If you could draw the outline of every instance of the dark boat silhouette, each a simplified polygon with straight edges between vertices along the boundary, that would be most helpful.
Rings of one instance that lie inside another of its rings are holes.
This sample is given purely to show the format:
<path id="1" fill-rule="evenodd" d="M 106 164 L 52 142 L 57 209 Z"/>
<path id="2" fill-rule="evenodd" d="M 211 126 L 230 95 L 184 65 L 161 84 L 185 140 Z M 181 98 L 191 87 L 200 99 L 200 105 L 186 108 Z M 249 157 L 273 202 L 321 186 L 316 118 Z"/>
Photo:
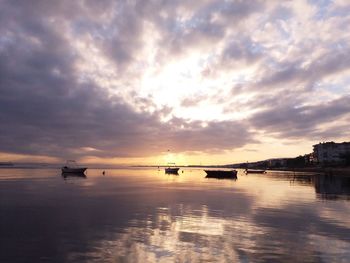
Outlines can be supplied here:
<path id="1" fill-rule="evenodd" d="M 165 173 L 168 174 L 178 174 L 179 169 L 180 169 L 179 167 L 175 167 L 175 163 L 168 163 L 168 167 L 165 168 Z M 169 166 L 172 165 L 174 166 Z"/>
<path id="2" fill-rule="evenodd" d="M 206 178 L 210 178 L 227 179 L 237 179 L 237 171 L 235 170 L 203 170 L 205 171 L 207 175 Z"/>
<path id="3" fill-rule="evenodd" d="M 78 166 L 74 160 L 68 160 L 65 166 L 61 168 L 62 174 L 84 174 L 84 172 L 88 169 L 85 167 L 78 167 Z"/>
<path id="4" fill-rule="evenodd" d="M 178 174 L 178 172 L 180 168 L 171 168 L 167 167 L 169 168 L 165 168 L 165 173 L 168 174 Z"/>

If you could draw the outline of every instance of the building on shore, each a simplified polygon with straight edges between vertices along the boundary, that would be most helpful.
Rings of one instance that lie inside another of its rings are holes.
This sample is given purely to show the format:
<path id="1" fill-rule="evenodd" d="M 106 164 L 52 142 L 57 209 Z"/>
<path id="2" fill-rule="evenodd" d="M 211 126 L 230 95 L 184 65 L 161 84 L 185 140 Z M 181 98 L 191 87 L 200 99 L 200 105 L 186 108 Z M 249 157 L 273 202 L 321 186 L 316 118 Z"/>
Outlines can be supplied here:
<path id="1" fill-rule="evenodd" d="M 330 141 L 332 142 L 324 142 L 314 145 L 313 146 L 313 162 L 321 164 L 334 164 L 345 163 L 345 161 L 347 157 L 346 156 L 350 154 L 350 142 L 334 143 L 336 142 Z"/>
<path id="2" fill-rule="evenodd" d="M 305 165 L 313 164 L 314 162 L 313 153 L 308 153 L 310 154 L 306 154 L 302 157 L 304 157 L 304 161 Z"/>

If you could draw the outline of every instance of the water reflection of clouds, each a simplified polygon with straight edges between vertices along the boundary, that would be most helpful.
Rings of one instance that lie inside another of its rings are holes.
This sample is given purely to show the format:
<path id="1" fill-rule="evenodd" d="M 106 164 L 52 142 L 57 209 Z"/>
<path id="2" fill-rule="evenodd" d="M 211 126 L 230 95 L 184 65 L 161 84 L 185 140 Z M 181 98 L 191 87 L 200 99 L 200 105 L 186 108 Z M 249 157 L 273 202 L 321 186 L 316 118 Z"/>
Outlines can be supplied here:
<path id="1" fill-rule="evenodd" d="M 336 203 L 332 202 L 332 203 L 323 204 L 322 209 L 319 210 L 319 215 L 325 220 L 331 222 L 340 226 L 350 228 L 350 216 L 349 218 L 350 212 L 350 208 L 348 204 L 349 203 L 344 202 Z"/>
<path id="2" fill-rule="evenodd" d="M 207 261 L 211 262 L 215 261 L 226 262 L 239 261 L 239 255 L 232 244 L 239 241 L 237 233 L 245 229 L 241 227 L 233 227 L 234 221 L 218 217 L 217 218 L 209 216 L 207 206 L 202 206 L 200 210 L 180 205 L 174 209 L 177 212 L 172 213 L 173 209 L 163 208 L 157 209 L 157 212 L 149 218 L 142 220 L 133 220 L 127 228 L 120 234 L 116 234 L 114 241 L 108 244 L 104 240 L 97 246 L 101 248 L 109 245 L 108 249 L 103 252 L 102 248 L 100 258 L 107 258 L 106 251 L 112 252 L 107 254 L 112 258 L 130 262 L 192 262 Z M 180 210 L 182 214 L 177 214 Z M 197 212 L 192 213 L 193 209 Z"/>
<path id="3" fill-rule="evenodd" d="M 292 187 L 285 187 L 290 185 L 289 180 L 272 180 L 261 175 L 259 176 L 247 176 L 238 178 L 240 181 L 236 188 L 242 189 L 246 194 L 251 196 L 254 200 L 254 205 L 257 207 L 280 207 L 287 204 L 293 200 L 293 202 L 298 201 L 304 203 L 312 202 L 314 198 L 314 193 L 309 189 L 311 188 L 295 185 Z"/>
<path id="4" fill-rule="evenodd" d="M 343 240 L 336 239 L 332 237 L 325 236 L 319 235 L 311 234 L 309 235 L 308 236 L 308 242 L 314 247 L 316 251 L 322 251 L 318 255 L 320 259 L 320 262 L 330 262 L 329 257 L 327 257 L 327 254 L 337 260 L 333 262 L 349 262 L 350 256 L 350 254 L 349 243 Z M 330 244 L 332 244 L 332 250 L 330 250 Z M 323 252 L 328 252 L 326 253 L 321 253 Z"/>
<path id="5" fill-rule="evenodd" d="M 343 259 L 348 257 L 349 243 L 347 242 L 350 231 L 349 225 L 340 225 L 335 222 L 335 218 L 340 221 L 344 213 L 334 214 L 333 220 L 324 217 L 323 204 L 310 206 L 309 202 L 314 195 L 310 188 L 301 187 L 285 188 L 285 181 L 274 182 L 271 188 L 266 189 L 258 183 L 255 188 L 255 193 L 245 196 L 242 192 L 238 191 L 240 197 L 236 201 L 232 200 L 231 209 L 224 205 L 218 210 L 220 200 L 214 200 L 212 205 L 204 198 L 203 202 L 209 205 L 186 205 L 182 204 L 176 207 L 162 207 L 157 209 L 155 215 L 147 218 L 132 221 L 127 229 L 115 240 L 114 247 L 115 257 L 129 261 L 136 262 L 142 259 L 152 262 L 174 262 L 203 261 L 232 262 L 237 261 L 270 262 L 274 260 L 286 262 L 327 262 L 336 259 Z M 284 190 L 276 194 L 273 190 L 284 186 Z M 249 209 L 235 209 L 235 206 L 244 207 L 245 201 Z M 332 251 L 324 249 L 327 245 L 332 244 Z M 313 232 L 320 233 L 322 238 L 316 237 Z M 270 195 L 276 203 L 271 206 Z M 299 203 L 298 197 L 307 201 Z M 129 248 L 120 252 L 119 247 Z M 317 243 L 317 239 L 321 240 L 322 244 Z M 238 192 L 232 192 L 232 196 Z"/>
<path id="6" fill-rule="evenodd" d="M 346 238 L 350 235 L 350 226 L 341 218 L 345 215 L 341 211 L 345 208 L 349 209 L 347 203 L 341 204 L 337 203 L 336 213 L 327 210 L 324 204 L 314 202 L 315 192 L 309 186 L 313 186 L 313 180 L 298 177 L 293 181 L 289 178 L 274 180 L 265 177 L 253 176 L 239 178 L 238 183 L 232 185 L 227 182 L 213 181 L 201 181 L 196 177 L 184 177 L 181 181 L 176 178 L 170 181 L 168 177 L 161 177 L 156 187 L 159 195 L 157 200 L 144 198 L 145 205 L 149 201 L 158 203 L 158 208 L 131 220 L 122 232 L 117 232 L 108 240 L 104 238 L 94 244 L 95 250 L 90 256 L 113 261 L 144 262 L 172 262 L 205 261 L 228 262 L 240 261 L 253 262 L 270 262 L 274 260 L 286 262 L 315 262 L 330 261 L 347 257 L 349 246 Z M 328 245 L 334 246 L 331 251 L 324 249 Z M 165 206 L 159 206 L 160 203 L 173 205 Z M 322 244 L 316 242 L 319 238 Z M 140 191 L 142 195 L 147 192 Z M 155 189 L 147 189 L 151 192 Z"/>
<path id="7" fill-rule="evenodd" d="M 294 257 L 296 263 L 303 257 L 310 260 L 310 256 L 321 256 L 329 259 L 325 262 L 333 262 L 335 258 L 346 257 L 350 248 L 349 244 L 350 226 L 341 226 L 337 224 L 332 220 L 327 220 L 321 216 L 322 206 L 300 206 L 297 204 L 290 204 L 282 209 L 260 208 L 254 216 L 254 222 L 269 229 L 265 238 L 257 247 L 263 248 L 266 247 L 266 243 L 274 241 L 279 242 L 284 251 L 281 251 L 279 258 L 283 259 L 287 255 Z M 324 237 L 324 242 L 329 241 L 328 246 L 332 244 L 332 249 L 324 250 L 319 250 L 319 247 L 314 246 L 312 242 L 307 238 L 315 232 Z M 338 243 L 334 241 L 341 241 L 342 244 L 347 243 L 347 247 L 335 247 Z M 334 249 L 338 251 L 338 254 L 333 254 Z M 290 262 L 285 260 L 281 260 L 281 262 Z"/>
<path id="8" fill-rule="evenodd" d="M 15 253 L 14 244 L 39 253 L 33 258 L 40 258 L 43 254 L 63 260 L 59 262 L 191 262 L 207 261 L 226 262 L 338 262 L 349 257 L 350 222 L 348 218 L 349 210 L 349 202 L 345 200 L 332 201 L 317 199 L 313 185 L 290 184 L 289 180 L 276 180 L 268 175 L 242 176 L 235 182 L 219 180 L 206 180 L 201 173 L 182 176 L 182 181 L 169 181 L 164 177 L 140 171 L 134 176 L 114 175 L 112 170 L 104 177 L 99 173 L 92 171 L 86 180 L 80 180 L 75 184 L 65 184 L 61 177 L 44 180 L 6 182 L 1 185 L 1 200 L 8 205 L 0 207 L 6 223 L 9 227 L 2 231 L 2 237 L 12 237 L 1 244 L 9 251 L 8 255 Z M 13 237 L 14 228 L 20 233 L 26 232 L 27 236 L 22 240 Z M 81 188 L 83 182 L 92 182 Z M 6 255 L 0 255 L 0 258 L 9 259 Z M 24 199 L 27 208 L 23 209 Z M 30 240 L 42 240 L 36 243 Z"/>
<path id="9" fill-rule="evenodd" d="M 270 262 L 274 260 L 281 262 L 328 262 L 335 258 L 344 259 L 349 256 L 349 244 L 346 240 L 350 233 L 348 228 L 340 227 L 325 221 L 317 215 L 317 209 L 309 211 L 302 210 L 298 215 L 293 207 L 289 209 L 295 213 L 289 214 L 278 209 L 266 208 L 255 211 L 255 215 L 236 217 L 226 217 L 219 213 L 217 217 L 209 215 L 207 206 L 197 207 L 179 205 L 175 207 L 169 208 L 163 207 L 157 209 L 155 213 L 143 219 L 129 221 L 129 226 L 121 233 L 116 233 L 110 241 L 103 240 L 98 244 L 94 244 L 100 254 L 89 255 L 97 258 L 118 260 L 126 262 L 198 262 L 202 261 L 217 262 Z M 322 235 L 317 236 L 312 233 L 316 230 Z M 325 249 L 332 243 L 332 251 Z M 305 214 L 308 219 L 303 218 L 300 214 Z"/>

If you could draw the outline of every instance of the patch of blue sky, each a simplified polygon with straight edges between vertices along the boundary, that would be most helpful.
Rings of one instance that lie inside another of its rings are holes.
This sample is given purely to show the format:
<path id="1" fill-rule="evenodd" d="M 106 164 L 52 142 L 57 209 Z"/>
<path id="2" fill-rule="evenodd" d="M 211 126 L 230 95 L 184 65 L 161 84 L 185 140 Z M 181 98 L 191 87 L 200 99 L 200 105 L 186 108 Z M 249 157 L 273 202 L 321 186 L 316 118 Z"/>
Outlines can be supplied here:
<path id="1" fill-rule="evenodd" d="M 283 39 L 281 40 L 289 40 L 291 36 L 289 32 L 283 26 L 288 24 L 287 18 L 288 20 L 289 16 L 289 15 L 285 17 L 276 18 L 275 15 L 272 20 L 270 17 L 266 16 L 262 19 L 263 18 L 258 19 L 259 21 L 258 25 L 259 23 L 258 29 L 262 31 L 264 31 L 267 24 L 268 23 L 272 25 L 275 29 L 277 29 L 280 35 Z M 263 46 L 261 46 L 257 48 L 261 48 Z"/>
<path id="2" fill-rule="evenodd" d="M 314 17 L 315 20 L 323 20 L 328 18 L 329 16 L 330 18 L 330 8 L 333 3 L 333 1 L 331 0 L 308 0 L 309 3 L 317 7 L 317 11 Z"/>
<path id="3" fill-rule="evenodd" d="M 291 36 L 291 35 L 283 26 L 281 20 L 278 24 L 277 22 L 277 28 L 282 38 L 282 40 L 290 40 Z"/>
<path id="4" fill-rule="evenodd" d="M 176 24 L 177 28 L 195 28 L 199 26 L 201 24 L 206 21 L 205 16 L 204 14 L 201 14 L 197 12 L 188 17 L 187 16 L 185 20 L 184 17 L 180 16 L 177 16 L 176 19 Z"/>
<path id="5" fill-rule="evenodd" d="M 91 31 L 90 25 L 91 26 L 89 22 L 81 20 L 80 20 L 71 24 L 71 29 L 74 35 L 78 35 L 83 34 L 86 32 L 87 32 Z"/>
<path id="6" fill-rule="evenodd" d="M 342 50 L 349 49 L 350 45 L 349 47 L 349 42 L 347 38 L 343 38 L 337 41 L 337 48 Z"/>
<path id="7" fill-rule="evenodd" d="M 281 72 L 282 71 L 288 70 L 291 66 L 289 63 L 282 63 L 274 58 L 270 56 L 266 56 L 264 60 L 264 65 L 268 68 L 273 71 Z"/>
<path id="8" fill-rule="evenodd" d="M 184 31 L 184 29 L 192 27 L 191 26 L 191 22 L 187 21 L 184 21 L 179 18 L 181 17 L 179 17 L 172 21 L 168 21 L 167 24 L 167 26 L 168 30 L 174 33 L 180 33 Z"/>
<path id="9" fill-rule="evenodd" d="M 316 87 L 317 89 L 321 90 L 325 90 L 331 93 L 333 93 L 339 95 L 345 95 L 349 94 L 350 90 L 350 76 L 348 77 L 346 77 L 337 82 L 333 83 L 318 83 Z"/>
<path id="10" fill-rule="evenodd" d="M 333 7 L 329 13 L 329 17 L 345 17 L 349 16 L 350 12 L 350 5 L 344 6 L 333 6 Z"/>
<path id="11" fill-rule="evenodd" d="M 316 21 L 317 20 L 324 20 L 333 17 L 342 17 L 349 16 L 350 10 L 350 6 L 344 7 L 337 7 L 334 2 L 333 0 L 309 0 L 310 3 L 313 4 L 318 7 L 318 11 L 315 16 Z"/>
<path id="12" fill-rule="evenodd" d="M 262 45 L 258 42 L 250 42 L 246 43 L 248 44 L 248 49 L 249 49 L 251 53 L 256 54 L 260 54 L 264 53 L 265 49 L 263 45 Z"/>
<path id="13" fill-rule="evenodd" d="M 345 51 L 346 53 L 349 48 L 349 44 L 347 40 L 348 39 L 341 39 L 334 43 L 330 43 L 328 47 L 329 50 L 338 51 L 338 52 L 342 52 Z"/>

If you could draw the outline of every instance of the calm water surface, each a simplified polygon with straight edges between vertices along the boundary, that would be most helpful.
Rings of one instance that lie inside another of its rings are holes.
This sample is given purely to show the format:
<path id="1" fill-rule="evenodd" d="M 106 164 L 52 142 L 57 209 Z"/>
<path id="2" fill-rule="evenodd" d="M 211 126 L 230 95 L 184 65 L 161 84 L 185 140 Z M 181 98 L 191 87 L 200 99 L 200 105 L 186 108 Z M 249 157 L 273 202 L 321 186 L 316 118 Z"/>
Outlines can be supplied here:
<path id="1" fill-rule="evenodd" d="M 237 180 L 206 179 L 202 169 L 186 169 L 178 175 L 167 175 L 155 169 L 124 169 L 106 170 L 106 175 L 102 176 L 102 170 L 89 169 L 86 178 L 61 176 L 59 171 L 54 169 L 0 169 L 0 262 L 350 262 L 350 178 L 270 172 L 264 175 L 245 175 L 240 170 Z"/>

